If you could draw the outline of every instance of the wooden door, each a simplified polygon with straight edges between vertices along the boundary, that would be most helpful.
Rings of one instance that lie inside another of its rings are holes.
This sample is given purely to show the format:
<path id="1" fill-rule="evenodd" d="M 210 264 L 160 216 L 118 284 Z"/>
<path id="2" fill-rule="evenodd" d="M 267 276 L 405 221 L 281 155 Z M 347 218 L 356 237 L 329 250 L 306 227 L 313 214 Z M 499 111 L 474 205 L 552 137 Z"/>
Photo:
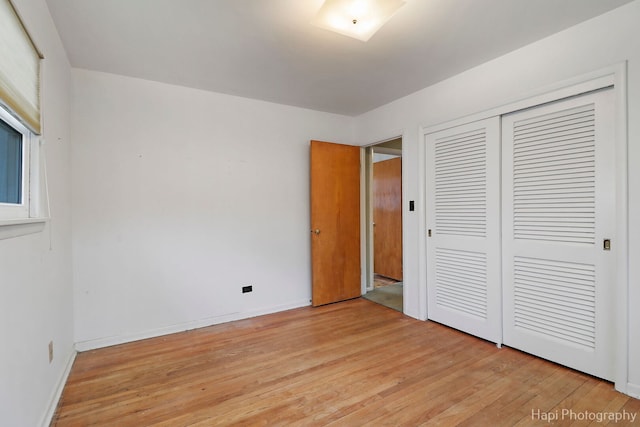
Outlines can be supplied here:
<path id="1" fill-rule="evenodd" d="M 522 350 L 605 379 L 613 379 L 613 337 L 615 310 L 613 306 L 612 289 L 615 279 L 615 168 L 613 91 L 609 89 L 514 113 L 503 118 L 503 191 L 504 343 Z"/>
<path id="2" fill-rule="evenodd" d="M 402 265 L 402 181 L 401 177 L 402 171 L 402 159 L 400 157 L 373 163 L 373 207 L 374 237 L 373 241 L 374 255 L 374 273 L 401 281 L 403 276 Z"/>
<path id="3" fill-rule="evenodd" d="M 361 296 L 360 203 L 360 147 L 316 141 L 311 141 L 310 153 L 311 189 L 311 243 L 312 265 L 312 305 L 317 306 L 345 300 Z"/>
<path id="4" fill-rule="evenodd" d="M 427 159 L 427 276 L 428 318 L 496 343 L 501 343 L 500 229 L 500 117 L 493 118 L 442 130 L 425 136 Z"/>

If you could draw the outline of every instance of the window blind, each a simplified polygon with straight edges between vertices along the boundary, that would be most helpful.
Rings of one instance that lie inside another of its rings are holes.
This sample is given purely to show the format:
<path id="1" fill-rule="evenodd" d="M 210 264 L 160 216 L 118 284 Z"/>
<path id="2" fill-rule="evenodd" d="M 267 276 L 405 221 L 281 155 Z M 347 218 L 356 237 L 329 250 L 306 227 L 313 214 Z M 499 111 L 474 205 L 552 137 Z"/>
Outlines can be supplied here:
<path id="1" fill-rule="evenodd" d="M 0 0 L 0 59 L 0 101 L 7 107 L 32 131 L 39 135 L 41 131 L 40 108 L 40 61 L 42 57 L 36 48 L 17 14 L 13 6 L 9 0 Z"/>

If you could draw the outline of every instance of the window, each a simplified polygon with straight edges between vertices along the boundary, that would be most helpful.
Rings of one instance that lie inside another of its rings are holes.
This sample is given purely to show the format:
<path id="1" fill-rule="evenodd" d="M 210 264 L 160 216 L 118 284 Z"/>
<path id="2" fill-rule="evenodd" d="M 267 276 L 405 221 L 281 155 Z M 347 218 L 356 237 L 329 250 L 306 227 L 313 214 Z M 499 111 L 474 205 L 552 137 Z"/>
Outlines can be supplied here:
<path id="1" fill-rule="evenodd" d="M 30 184 L 29 175 L 29 153 L 31 133 L 14 118 L 9 115 L 4 109 L 0 108 L 0 219 L 16 219 L 29 217 Z"/>
<path id="2" fill-rule="evenodd" d="M 40 208 L 47 199 L 41 196 L 42 189 L 46 189 L 46 182 L 40 183 L 40 141 L 38 137 L 41 133 L 40 88 L 40 65 L 42 56 L 35 46 L 16 10 L 10 0 L 0 0 L 0 70 L 0 239 L 41 231 L 47 213 Z"/>

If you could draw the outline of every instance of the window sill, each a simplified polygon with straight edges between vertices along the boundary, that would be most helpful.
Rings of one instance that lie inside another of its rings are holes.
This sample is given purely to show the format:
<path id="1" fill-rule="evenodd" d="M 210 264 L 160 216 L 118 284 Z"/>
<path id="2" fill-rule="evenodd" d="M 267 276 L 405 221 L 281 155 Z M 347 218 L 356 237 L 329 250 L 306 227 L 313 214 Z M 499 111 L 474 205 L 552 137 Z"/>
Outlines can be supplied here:
<path id="1" fill-rule="evenodd" d="M 43 230 L 45 225 L 49 218 L 26 218 L 22 219 L 0 220 L 0 240 L 7 239 L 40 232 Z"/>

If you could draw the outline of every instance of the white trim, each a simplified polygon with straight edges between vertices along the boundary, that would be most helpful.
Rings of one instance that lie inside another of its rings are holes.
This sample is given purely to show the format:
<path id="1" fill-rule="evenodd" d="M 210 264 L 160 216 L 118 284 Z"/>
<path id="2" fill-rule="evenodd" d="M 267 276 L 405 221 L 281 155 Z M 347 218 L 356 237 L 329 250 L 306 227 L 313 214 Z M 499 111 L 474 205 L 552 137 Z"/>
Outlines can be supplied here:
<path id="1" fill-rule="evenodd" d="M 626 70 L 626 62 L 603 68 L 599 70 L 544 87 L 512 102 L 496 107 L 485 110 L 457 119 L 436 123 L 424 123 L 422 127 L 425 133 L 433 133 L 448 128 L 485 119 L 494 116 L 499 116 L 573 96 L 614 85 L 619 82 L 618 76 Z"/>
<path id="2" fill-rule="evenodd" d="M 408 291 L 412 286 L 412 284 L 406 280 L 407 264 L 406 248 L 407 244 L 405 238 L 408 227 L 405 225 L 408 224 L 409 206 L 410 197 L 408 195 L 408 168 L 406 167 L 407 159 L 407 147 L 406 143 L 407 139 L 406 132 L 403 131 L 399 136 L 401 140 L 401 150 L 400 154 L 401 160 L 401 206 L 402 228 L 402 242 L 401 246 L 403 251 L 402 257 L 403 279 L 403 307 L 402 311 L 404 315 L 409 311 L 407 308 L 409 298 L 408 297 Z"/>
<path id="3" fill-rule="evenodd" d="M 369 262 L 367 251 L 368 247 L 367 243 L 368 223 L 367 187 L 367 162 L 366 147 L 361 147 L 360 150 L 360 207 L 360 262 L 361 284 L 361 295 L 366 294 L 368 289 L 369 275 Z"/>
<path id="4" fill-rule="evenodd" d="M 76 342 L 75 347 L 76 351 L 81 352 L 152 338 L 220 324 L 284 311 L 309 306 L 312 304 L 308 298 L 303 300 L 293 301 L 285 304 L 244 312 L 235 312 L 226 314 L 187 322 L 130 334 L 113 336 L 83 341 Z"/>
<path id="5" fill-rule="evenodd" d="M 425 321 L 428 319 L 428 310 L 427 289 L 426 285 L 427 281 L 427 264 L 426 260 L 427 246 L 427 235 L 426 192 L 426 181 L 427 173 L 426 169 L 427 159 L 427 153 L 425 141 L 425 133 L 423 127 L 419 125 L 418 130 L 418 190 L 416 211 L 419 212 L 418 225 L 418 287 L 417 292 L 419 300 L 419 308 L 418 319 Z"/>
<path id="6" fill-rule="evenodd" d="M 364 208 L 361 212 L 361 225 L 362 239 L 361 237 L 363 267 L 365 276 L 363 287 L 363 294 L 374 289 L 374 284 L 373 259 L 374 253 L 372 244 L 373 239 L 372 211 L 373 207 L 372 198 L 370 197 L 372 186 L 373 176 L 372 172 L 373 158 L 373 151 L 371 146 L 361 148 L 364 155 L 364 166 L 362 169 L 361 180 L 363 192 L 360 197 Z"/>
<path id="7" fill-rule="evenodd" d="M 419 140 L 419 148 L 424 145 L 424 135 L 448 128 L 494 116 L 500 116 L 517 111 L 604 88 L 613 86 L 616 102 L 615 144 L 616 154 L 616 202 L 618 206 L 616 221 L 616 233 L 619 250 L 616 257 L 617 278 L 615 284 L 616 318 L 614 351 L 616 368 L 615 381 L 615 388 L 624 393 L 631 394 L 639 391 L 635 386 L 628 383 L 629 341 L 628 299 L 629 287 L 628 271 L 629 265 L 628 252 L 628 167 L 627 100 L 627 61 L 613 65 L 542 88 L 526 97 L 507 104 L 454 120 L 433 124 L 426 124 L 420 127 Z M 421 266 L 426 263 L 426 259 L 420 255 L 421 274 L 419 284 L 425 295 L 426 291 L 426 267 Z M 421 183 L 424 179 L 424 164 L 419 171 Z M 427 228 L 419 230 L 423 239 Z M 424 247 L 421 242 L 419 250 Z M 424 156 L 420 155 L 422 162 Z M 419 189 L 424 193 L 424 188 Z"/>
<path id="8" fill-rule="evenodd" d="M 626 388 L 626 394 L 637 399 L 640 399 L 640 384 L 637 384 L 627 383 Z"/>
<path id="9" fill-rule="evenodd" d="M 614 299 L 615 303 L 614 352 L 615 369 L 614 376 L 615 387 L 620 392 L 630 394 L 632 386 L 628 384 L 629 358 L 629 268 L 628 215 L 629 211 L 628 198 L 628 136 L 627 87 L 627 62 L 619 65 L 614 74 L 614 85 L 615 107 L 614 116 L 616 121 L 614 125 L 616 169 L 615 175 L 616 195 L 616 223 L 615 234 L 618 241 L 617 245 L 620 249 L 616 258 L 616 286 Z M 635 397 L 640 397 L 640 388 L 635 392 Z"/>
<path id="10" fill-rule="evenodd" d="M 42 201 L 40 186 L 41 179 L 40 172 L 40 138 L 31 135 L 29 139 L 29 152 L 28 185 L 26 197 L 28 197 L 28 218 L 36 218 L 41 216 L 41 209 L 40 204 Z"/>
<path id="11" fill-rule="evenodd" d="M 42 223 L 46 222 L 51 218 L 45 217 L 41 218 L 29 218 L 7 219 L 0 219 L 0 227 L 9 226 L 21 225 L 25 224 Z"/>
<path id="12" fill-rule="evenodd" d="M 51 425 L 60 399 L 69 376 L 77 354 L 76 350 L 73 350 L 68 359 L 64 370 L 58 381 L 50 399 L 49 406 L 38 425 L 42 427 L 47 427 Z"/>
<path id="13" fill-rule="evenodd" d="M 25 219 L 5 220 L 0 220 L 0 240 L 12 238 L 41 232 L 50 218 L 23 218 Z"/>
<path id="14" fill-rule="evenodd" d="M 402 150 L 400 149 L 384 147 L 371 146 L 370 148 L 372 148 L 373 152 L 377 154 L 385 154 L 390 155 L 401 156 L 402 154 Z"/>

